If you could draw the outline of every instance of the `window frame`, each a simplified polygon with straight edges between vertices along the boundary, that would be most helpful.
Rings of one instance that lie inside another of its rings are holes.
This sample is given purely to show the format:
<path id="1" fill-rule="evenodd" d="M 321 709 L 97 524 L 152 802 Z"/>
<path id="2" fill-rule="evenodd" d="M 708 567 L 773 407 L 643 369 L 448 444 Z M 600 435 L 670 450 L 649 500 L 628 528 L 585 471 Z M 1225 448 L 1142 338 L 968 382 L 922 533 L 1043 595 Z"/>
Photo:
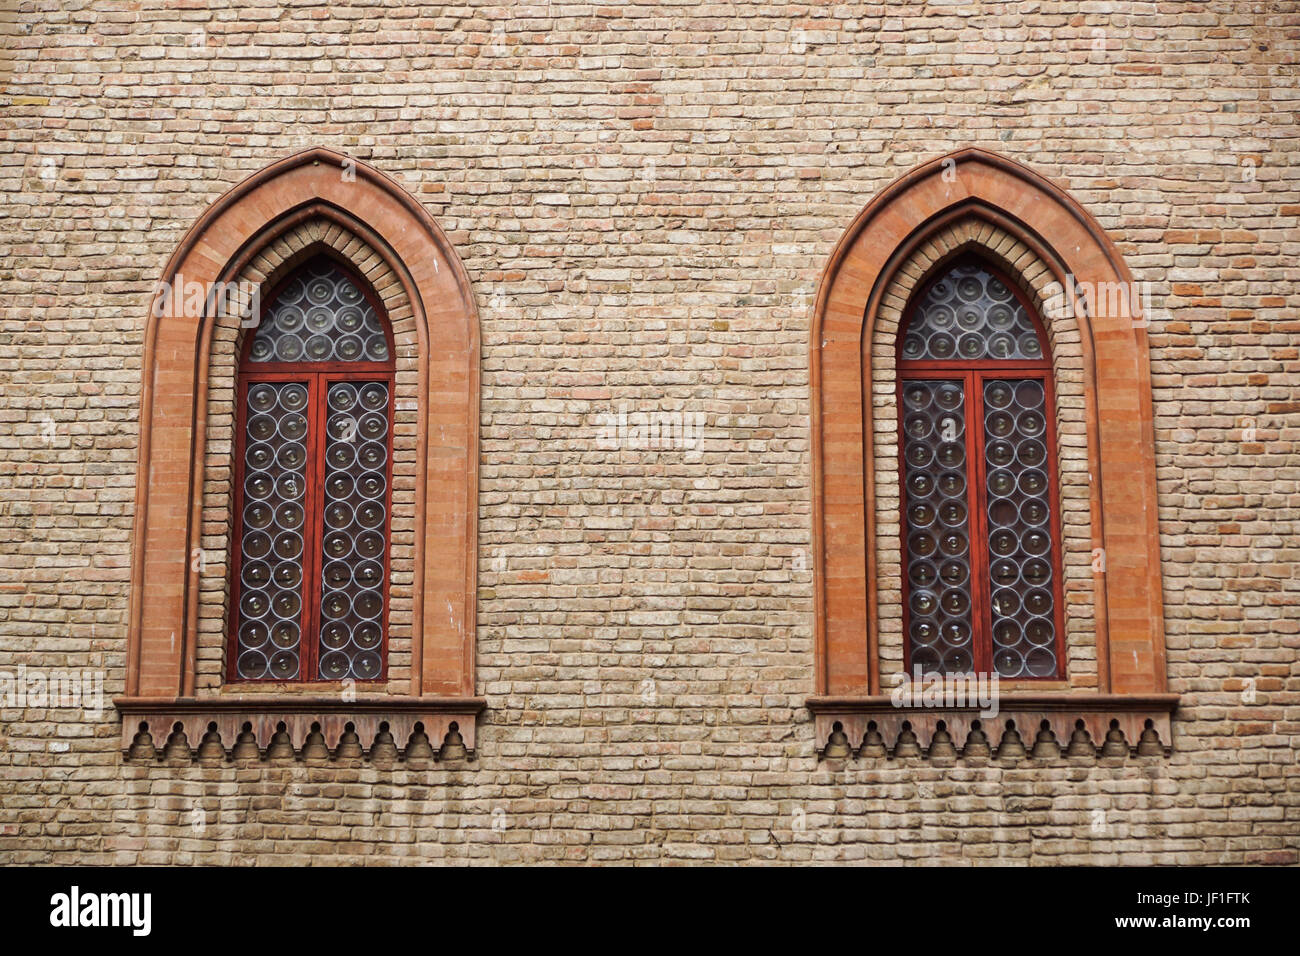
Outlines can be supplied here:
<path id="1" fill-rule="evenodd" d="M 1028 316 L 1040 343 L 1041 359 L 903 359 L 901 348 L 897 349 L 895 401 L 897 417 L 899 485 L 902 629 L 906 673 L 913 673 L 910 600 L 912 587 L 908 567 L 907 473 L 903 389 L 910 380 L 947 381 L 960 383 L 964 395 L 967 502 L 970 534 L 970 576 L 972 669 L 962 673 L 993 674 L 991 594 L 984 423 L 984 383 L 1004 379 L 1039 379 L 1044 391 L 1044 442 L 1048 452 L 1044 468 L 1048 475 L 1050 512 L 1047 525 L 1051 547 L 1055 672 L 1044 676 L 1020 675 L 1002 680 L 1031 683 L 1050 683 L 1068 680 L 1065 638 L 1063 560 L 1064 528 L 1060 502 L 1055 386 L 1050 342 L 1038 311 L 1017 283 L 990 262 L 977 255 L 960 255 L 943 263 L 930 277 L 918 284 L 902 315 L 897 334 L 900 342 L 909 330 L 930 289 L 959 266 L 975 265 L 991 274 L 1010 289 Z"/>
<path id="2" fill-rule="evenodd" d="M 393 459 L 396 401 L 396 352 L 392 325 L 387 311 L 373 288 L 349 261 L 324 248 L 294 265 L 261 300 L 258 322 L 244 333 L 237 373 L 235 428 L 232 466 L 231 569 L 228 586 L 225 684 L 232 685 L 340 686 L 346 680 L 373 686 L 387 683 L 389 667 L 389 624 L 391 609 L 391 583 Z M 324 506 L 326 397 L 333 383 L 382 381 L 389 393 L 388 426 L 386 437 L 384 543 L 380 655 L 381 665 L 378 677 L 329 679 L 319 675 L 321 580 Z M 247 395 L 250 387 L 261 382 L 301 382 L 307 385 L 309 397 L 307 457 L 305 476 L 301 601 L 299 624 L 301 638 L 298 676 L 287 680 L 273 677 L 247 679 L 238 675 L 239 631 L 242 621 L 239 603 L 243 591 L 242 574 Z M 326 362 L 252 362 L 249 357 L 256 333 L 286 286 L 319 259 L 326 259 L 359 289 L 378 317 L 388 345 L 388 361 Z"/>

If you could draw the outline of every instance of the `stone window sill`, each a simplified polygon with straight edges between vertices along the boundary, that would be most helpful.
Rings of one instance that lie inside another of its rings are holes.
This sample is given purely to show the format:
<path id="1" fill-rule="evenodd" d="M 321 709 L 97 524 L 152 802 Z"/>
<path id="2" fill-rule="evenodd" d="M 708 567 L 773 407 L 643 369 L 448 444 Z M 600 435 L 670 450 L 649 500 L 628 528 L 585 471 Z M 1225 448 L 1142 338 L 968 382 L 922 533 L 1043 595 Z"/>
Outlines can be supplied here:
<path id="1" fill-rule="evenodd" d="M 113 703 L 122 716 L 122 752 L 132 762 L 159 760 L 321 759 L 364 758 L 472 760 L 475 756 L 477 715 L 487 706 L 484 697 L 370 697 L 347 701 L 338 696 L 269 696 L 257 695 L 202 698 L 116 698 Z"/>
<path id="2" fill-rule="evenodd" d="M 996 716 L 982 716 L 978 705 L 955 707 L 898 707 L 890 696 L 838 697 L 814 695 L 806 703 L 814 716 L 818 758 L 847 759 L 855 757 L 1016 758 L 1167 756 L 1171 751 L 1171 716 L 1180 698 L 1175 694 L 1132 695 L 1018 692 L 1000 695 Z"/>

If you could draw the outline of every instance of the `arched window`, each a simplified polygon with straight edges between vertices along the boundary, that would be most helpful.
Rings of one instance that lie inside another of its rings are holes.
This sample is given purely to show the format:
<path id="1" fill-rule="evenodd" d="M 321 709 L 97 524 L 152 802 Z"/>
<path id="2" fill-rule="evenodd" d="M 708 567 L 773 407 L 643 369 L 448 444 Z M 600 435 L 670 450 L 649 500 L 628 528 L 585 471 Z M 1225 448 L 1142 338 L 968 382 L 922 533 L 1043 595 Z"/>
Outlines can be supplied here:
<path id="1" fill-rule="evenodd" d="M 1060 187 L 1006 157 L 965 147 L 909 171 L 871 200 L 845 233 L 823 273 L 811 329 L 816 691 L 806 702 L 815 716 L 819 752 L 841 756 L 870 741 L 930 747 L 936 740 L 966 740 L 983 716 L 958 689 L 972 681 L 945 681 L 938 705 L 911 681 L 916 671 L 1000 673 L 998 725 L 1071 740 L 1080 727 L 1097 743 L 1119 733 L 1133 749 L 1152 731 L 1167 748 L 1176 696 L 1167 692 L 1150 375 L 1144 320 L 1124 307 L 1112 309 L 1098 290 L 1133 289 L 1133 276 L 1100 224 Z"/>
<path id="2" fill-rule="evenodd" d="M 475 694 L 479 368 L 478 320 L 468 274 L 448 239 L 422 205 L 381 170 L 329 150 L 315 148 L 278 160 L 234 186 L 199 217 L 168 261 L 145 319 L 140 430 L 124 694 L 113 701 L 122 718 L 122 751 L 147 753 L 152 742 L 220 743 L 228 751 L 249 732 L 263 752 L 285 733 L 297 751 L 324 737 L 328 749 L 355 735 L 364 751 L 386 734 L 399 748 L 443 747 L 450 755 L 475 751 L 477 716 L 487 703 Z M 323 681 L 365 681 L 355 694 L 321 692 Z"/>
<path id="3" fill-rule="evenodd" d="M 1012 283 L 977 259 L 962 259 L 928 285 L 910 307 L 897 353 L 904 517 L 904 623 L 909 669 L 919 667 L 923 673 L 996 673 L 1004 678 L 1061 678 L 1063 671 L 1059 536 L 1057 532 L 1053 382 L 1045 335 L 1032 307 Z"/>
<path id="4" fill-rule="evenodd" d="M 382 680 L 386 674 L 386 651 L 394 348 L 383 306 L 364 280 L 330 257 L 319 256 L 296 270 L 272 293 L 255 332 L 246 337 L 239 373 L 235 490 L 236 542 L 232 571 L 230 681 Z"/>

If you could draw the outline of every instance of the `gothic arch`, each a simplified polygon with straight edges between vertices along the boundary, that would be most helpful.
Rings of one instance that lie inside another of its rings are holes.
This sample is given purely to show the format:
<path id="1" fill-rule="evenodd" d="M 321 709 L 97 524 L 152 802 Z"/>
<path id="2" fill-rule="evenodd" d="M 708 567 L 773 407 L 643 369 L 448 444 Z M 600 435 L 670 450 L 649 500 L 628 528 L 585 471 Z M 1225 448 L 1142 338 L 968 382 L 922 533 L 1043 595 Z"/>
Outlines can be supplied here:
<path id="1" fill-rule="evenodd" d="M 1105 697 L 1144 695 L 1167 710 L 1151 386 L 1145 322 L 1096 302 L 1097 290 L 1131 287 L 1132 278 L 1116 248 L 1092 216 L 1062 190 L 1024 166 L 981 150 L 966 148 L 924 164 L 891 184 L 860 213 L 837 245 L 823 275 L 815 308 L 810 343 L 814 456 L 814 548 L 816 591 L 816 695 L 809 705 L 822 717 L 835 702 L 881 694 L 880 609 L 876 562 L 878 484 L 874 464 L 881 430 L 873 426 L 873 404 L 892 402 L 893 380 L 882 390 L 873 379 L 873 351 L 881 351 L 880 327 L 898 323 L 907 293 L 950 256 L 972 247 L 1010 269 L 1032 297 L 1039 300 L 1046 281 L 1069 289 L 1071 276 L 1084 295 L 1071 301 L 1083 398 L 1082 421 L 1088 474 L 1090 534 L 1104 559 L 1105 571 L 1094 574 L 1096 676 L 1087 688 Z"/>
<path id="2" fill-rule="evenodd" d="M 465 741 L 472 748 L 472 714 L 482 706 L 474 694 L 477 452 L 479 373 L 478 318 L 468 275 L 449 241 L 425 209 L 392 179 L 367 165 L 321 147 L 299 153 L 259 171 L 219 198 L 190 229 L 161 275 L 160 290 L 197 282 L 202 289 L 239 279 L 268 283 L 317 250 L 326 249 L 347 257 L 389 307 L 397 347 L 398 377 L 406 380 L 413 407 L 407 409 L 414 455 L 409 536 L 409 698 L 444 698 L 471 715 Z M 150 306 L 144 344 L 139 476 L 137 482 L 125 703 L 166 702 L 195 698 L 199 674 L 201 562 L 191 559 L 204 545 L 204 482 L 210 468 L 213 373 L 222 367 L 212 349 L 238 346 L 239 331 L 208 307 L 197 316 L 158 306 L 158 294 Z"/>

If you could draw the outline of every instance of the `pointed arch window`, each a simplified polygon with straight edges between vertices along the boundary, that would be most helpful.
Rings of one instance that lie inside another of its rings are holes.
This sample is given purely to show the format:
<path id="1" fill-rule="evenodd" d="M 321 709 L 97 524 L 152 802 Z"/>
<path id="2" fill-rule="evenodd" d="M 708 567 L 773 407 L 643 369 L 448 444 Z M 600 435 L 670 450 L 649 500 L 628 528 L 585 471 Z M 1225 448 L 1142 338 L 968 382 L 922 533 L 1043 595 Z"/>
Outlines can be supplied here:
<path id="1" fill-rule="evenodd" d="M 297 751 L 323 736 L 331 749 L 354 732 L 364 749 L 387 732 L 401 751 L 423 734 L 432 744 L 475 752 L 477 716 L 487 703 L 475 694 L 479 368 L 478 320 L 470 278 L 447 237 L 422 205 L 379 169 L 330 150 L 315 148 L 278 160 L 234 186 L 199 216 L 169 259 L 144 319 L 138 471 L 123 695 L 117 698 L 123 754 L 144 754 L 158 741 L 221 743 L 228 750 L 249 731 L 263 751 L 283 732 Z M 258 327 L 241 329 L 241 310 L 208 307 L 234 289 L 241 306 L 256 288 Z M 208 289 L 196 312 L 158 307 L 181 285 Z M 340 678 L 366 681 L 354 696 L 329 690 Z"/>
<path id="2" fill-rule="evenodd" d="M 995 673 L 1008 679 L 1058 679 L 1064 676 L 1062 597 L 1054 397 L 1049 351 L 1041 320 L 1014 284 L 976 258 L 958 260 L 921 291 L 909 308 L 897 352 L 902 496 L 904 511 L 904 623 L 909 671 L 917 667 L 924 673 Z"/>
<path id="3" fill-rule="evenodd" d="M 849 225 L 826 266 L 814 310 L 810 341 L 812 435 L 816 693 L 808 698 L 821 755 L 838 755 L 877 738 L 890 747 L 912 737 L 924 753 L 940 732 L 963 740 L 980 717 L 971 706 L 945 705 L 942 721 L 899 707 L 900 678 L 924 670 L 982 669 L 1018 676 L 1002 685 L 998 718 L 1040 734 L 1045 720 L 1059 741 L 1070 739 L 1082 722 L 1094 741 L 1106 740 L 1117 727 L 1131 747 L 1152 730 L 1168 749 L 1176 697 L 1167 688 L 1149 354 L 1144 325 L 1125 310 L 1102 309 L 1089 290 L 1125 287 L 1134 280 L 1115 244 L 1088 210 L 1053 182 L 1006 157 L 968 146 L 910 170 L 876 196 Z M 1054 287 L 1079 289 L 1067 316 L 1051 316 L 1052 355 L 1039 316 L 998 269 L 1009 270 L 1034 303 L 1052 298 Z M 1022 433 L 1022 415 L 1031 432 L 1043 427 L 1044 467 L 1013 455 L 1036 436 Z M 946 568 L 938 532 L 945 517 L 964 533 L 966 544 L 947 542 L 958 561 Z M 932 554 L 912 554 L 908 538 L 931 527 Z M 905 389 L 913 389 L 921 420 L 908 435 Z M 1023 606 L 1031 591 L 1050 600 L 1050 613 L 1030 614 Z M 1036 522 L 1043 499 L 1033 470 L 1047 481 L 1046 523 Z M 954 309 L 964 285 L 974 296 L 964 317 Z M 1048 582 L 1032 560 L 1046 543 Z M 1064 636 L 1062 597 L 1071 600 L 1071 628 Z M 915 461 L 906 463 L 910 444 L 926 442 Z M 909 478 L 926 491 L 933 492 L 909 497 Z M 944 467 L 939 455 L 957 458 L 959 467 Z M 1014 545 L 1007 564 L 995 549 Z M 1070 568 L 1070 587 L 1062 585 L 1061 565 Z M 1011 322 L 1001 309 L 1012 293 Z M 941 631 L 952 620 L 951 642 Z"/>
<path id="4" fill-rule="evenodd" d="M 296 270 L 271 293 L 256 330 L 246 337 L 239 372 L 235 494 L 236 548 L 232 568 L 229 680 L 234 681 L 378 681 L 386 678 L 393 424 L 394 346 L 387 316 L 370 286 L 348 266 L 323 254 Z"/>

